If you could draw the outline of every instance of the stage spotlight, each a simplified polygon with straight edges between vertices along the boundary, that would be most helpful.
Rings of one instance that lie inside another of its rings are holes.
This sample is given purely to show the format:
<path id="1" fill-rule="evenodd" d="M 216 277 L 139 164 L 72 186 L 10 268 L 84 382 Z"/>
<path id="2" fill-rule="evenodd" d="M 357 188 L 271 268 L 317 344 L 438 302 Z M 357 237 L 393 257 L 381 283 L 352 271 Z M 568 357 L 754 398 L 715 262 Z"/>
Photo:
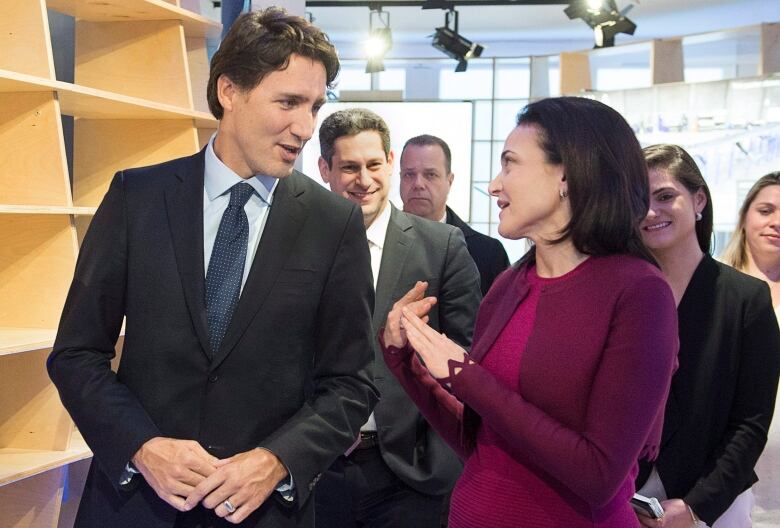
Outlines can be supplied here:
<path id="1" fill-rule="evenodd" d="M 383 62 L 385 55 L 392 47 L 392 38 L 389 17 L 389 13 L 385 12 L 380 8 L 370 10 L 369 25 L 369 37 L 364 43 L 364 47 L 367 59 L 365 73 L 377 73 L 385 70 Z M 377 18 L 382 27 L 374 27 L 374 18 Z"/>
<path id="2" fill-rule="evenodd" d="M 436 29 L 432 42 L 432 46 L 458 62 L 455 72 L 462 72 L 467 70 L 467 61 L 473 58 L 480 57 L 484 49 L 483 46 L 472 42 L 458 33 L 458 12 L 451 8 L 445 15 L 445 25 Z M 452 19 L 454 22 L 453 27 L 449 27 Z"/>
<path id="3" fill-rule="evenodd" d="M 580 18 L 594 30 L 594 40 L 596 48 L 610 47 L 614 45 L 615 36 L 619 33 L 633 34 L 637 25 L 624 16 L 630 9 L 632 5 L 622 11 L 618 11 L 615 0 L 577 0 L 571 2 L 564 11 L 570 19 Z"/>

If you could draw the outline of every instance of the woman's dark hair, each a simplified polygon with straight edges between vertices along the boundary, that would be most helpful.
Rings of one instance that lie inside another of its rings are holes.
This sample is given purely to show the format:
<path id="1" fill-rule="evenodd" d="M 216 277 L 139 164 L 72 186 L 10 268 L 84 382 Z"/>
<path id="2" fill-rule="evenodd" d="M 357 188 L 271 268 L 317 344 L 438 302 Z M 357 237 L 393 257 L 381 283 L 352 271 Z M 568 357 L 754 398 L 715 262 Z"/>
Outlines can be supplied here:
<path id="1" fill-rule="evenodd" d="M 597 101 L 579 97 L 560 97 L 544 99 L 527 105 L 517 116 L 517 126 L 534 126 L 538 133 L 540 147 L 544 152 L 549 163 L 562 165 L 567 184 L 572 218 L 551 243 L 559 243 L 570 238 L 576 250 L 589 255 L 631 254 L 656 264 L 655 260 L 643 243 L 640 235 L 639 224 L 646 216 L 649 206 L 649 189 L 647 169 L 641 148 L 630 126 L 617 111 Z"/>
<path id="2" fill-rule="evenodd" d="M 242 90 L 247 91 L 258 85 L 266 75 L 274 71 L 283 70 L 288 66 L 291 55 L 296 54 L 310 59 L 323 65 L 326 72 L 327 86 L 330 88 L 339 71 L 339 61 L 335 48 L 325 33 L 302 17 L 290 15 L 283 9 L 272 7 L 265 10 L 246 13 L 236 19 L 211 61 L 209 81 L 207 87 L 207 99 L 210 111 L 218 119 L 222 119 L 223 111 L 217 95 L 217 81 L 221 75 L 225 75 Z"/>
<path id="3" fill-rule="evenodd" d="M 704 253 L 710 254 L 713 225 L 713 210 L 711 194 L 705 180 L 693 158 L 680 146 L 669 144 L 660 144 L 645 147 L 643 151 L 646 163 L 649 171 L 656 170 L 666 171 L 685 187 L 692 196 L 699 190 L 703 191 L 706 197 L 706 204 L 701 213 L 703 218 L 695 223 L 695 229 L 699 246 Z"/>

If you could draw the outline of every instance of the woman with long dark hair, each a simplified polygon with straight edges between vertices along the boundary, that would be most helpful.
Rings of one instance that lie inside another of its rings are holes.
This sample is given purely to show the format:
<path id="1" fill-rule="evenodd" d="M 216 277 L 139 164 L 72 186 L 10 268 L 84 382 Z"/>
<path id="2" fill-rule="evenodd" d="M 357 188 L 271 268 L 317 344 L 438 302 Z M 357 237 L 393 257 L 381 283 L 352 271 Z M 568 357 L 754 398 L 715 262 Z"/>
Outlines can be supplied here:
<path id="1" fill-rule="evenodd" d="M 666 512 L 661 522 L 641 517 L 640 521 L 646 527 L 687 528 L 705 524 L 714 528 L 750 528 L 753 498 L 750 488 L 756 481 L 754 466 L 764 447 L 772 414 L 780 365 L 780 337 L 766 284 L 714 260 L 710 255 L 713 215 L 710 192 L 695 162 L 685 150 L 675 145 L 654 145 L 643 150 L 648 165 L 651 196 L 649 213 L 641 226 L 643 240 L 656 258 L 671 287 L 677 306 L 680 343 L 679 368 L 674 375 L 665 413 L 663 440 L 658 458 L 654 464 L 643 463 L 637 484 L 642 486 L 639 493 L 659 498 Z"/>
<path id="2" fill-rule="evenodd" d="M 419 283 L 392 309 L 382 336 L 386 362 L 431 424 L 466 462 L 452 497 L 450 527 L 630 528 L 640 526 L 629 504 L 639 457 L 656 455 L 661 429 L 661 415 L 677 352 L 677 327 L 672 293 L 641 240 L 638 227 L 648 208 L 647 172 L 639 144 L 627 123 L 616 111 L 591 99 L 564 97 L 533 102 L 521 112 L 501 154 L 501 170 L 488 187 L 500 210 L 499 234 L 510 239 L 529 238 L 535 246 L 520 262 L 499 276 L 480 307 L 470 354 L 425 324 L 425 315 L 436 299 L 424 297 L 426 283 Z"/>

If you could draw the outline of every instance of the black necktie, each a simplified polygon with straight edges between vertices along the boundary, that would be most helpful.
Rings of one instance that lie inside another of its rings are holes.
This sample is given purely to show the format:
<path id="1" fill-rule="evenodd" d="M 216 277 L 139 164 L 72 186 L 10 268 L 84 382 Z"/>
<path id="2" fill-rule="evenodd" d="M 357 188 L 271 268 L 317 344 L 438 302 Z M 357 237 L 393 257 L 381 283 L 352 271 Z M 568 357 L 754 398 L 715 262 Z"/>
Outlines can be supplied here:
<path id="1" fill-rule="evenodd" d="M 244 206 L 254 191 L 253 187 L 247 183 L 238 183 L 231 188 L 229 205 L 223 214 L 217 233 L 206 276 L 206 307 L 212 353 L 217 352 L 228 327 L 239 298 L 245 263 L 247 249 L 249 228 L 247 216 L 244 210 Z"/>

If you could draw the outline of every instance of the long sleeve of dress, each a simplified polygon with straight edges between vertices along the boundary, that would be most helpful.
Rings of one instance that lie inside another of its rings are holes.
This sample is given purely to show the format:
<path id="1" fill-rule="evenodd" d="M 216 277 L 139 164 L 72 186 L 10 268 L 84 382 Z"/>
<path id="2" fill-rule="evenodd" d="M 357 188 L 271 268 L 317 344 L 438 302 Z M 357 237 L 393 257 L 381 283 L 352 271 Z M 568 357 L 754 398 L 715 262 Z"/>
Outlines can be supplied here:
<path id="1" fill-rule="evenodd" d="M 411 347 L 407 346 L 401 349 L 394 347 L 385 347 L 381 337 L 384 332 L 380 331 L 380 341 L 388 367 L 394 375 L 425 418 L 461 459 L 466 459 L 469 454 L 461 439 L 463 411 L 463 404 L 440 384 L 436 379 L 432 377 L 428 370 L 421 362 Z"/>
<path id="2" fill-rule="evenodd" d="M 670 290 L 660 276 L 645 276 L 624 289 L 614 306 L 608 335 L 592 384 L 582 430 L 573 430 L 499 381 L 489 371 L 477 364 L 466 365 L 452 381 L 452 393 L 480 415 L 483 424 L 490 426 L 520 453 L 529 458 L 595 508 L 604 506 L 613 498 L 628 475 L 649 436 L 659 410 L 665 403 L 678 347 L 676 311 Z M 440 400 L 429 394 L 426 405 L 430 407 Z M 549 372 L 550 383 L 555 383 L 555 372 Z M 416 390 L 422 393 L 424 386 L 419 384 Z M 418 401 L 427 398 L 419 394 Z"/>

